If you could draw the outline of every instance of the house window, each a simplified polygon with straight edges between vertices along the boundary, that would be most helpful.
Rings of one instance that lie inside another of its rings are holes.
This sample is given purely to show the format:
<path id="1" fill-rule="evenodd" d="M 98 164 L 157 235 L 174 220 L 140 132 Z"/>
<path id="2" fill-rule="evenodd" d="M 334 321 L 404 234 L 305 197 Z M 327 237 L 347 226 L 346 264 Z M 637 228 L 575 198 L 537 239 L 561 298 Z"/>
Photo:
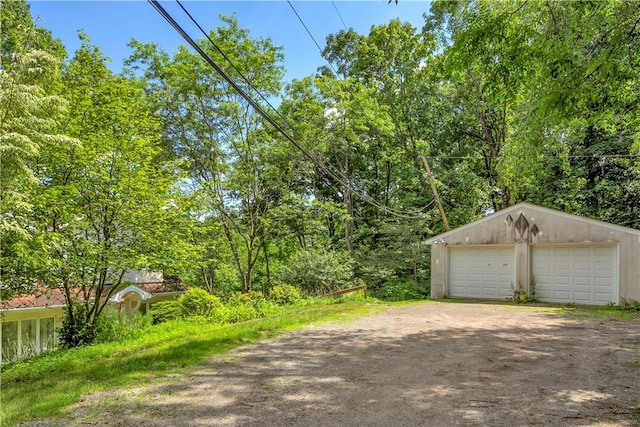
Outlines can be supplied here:
<path id="1" fill-rule="evenodd" d="M 2 362 L 9 362 L 17 359 L 18 355 L 18 321 L 10 321 L 8 322 L 2 322 L 2 329 L 1 358 Z"/>
<path id="2" fill-rule="evenodd" d="M 7 363 L 25 357 L 29 357 L 42 352 L 53 350 L 56 344 L 55 339 L 55 320 L 52 318 L 32 319 L 17 321 L 12 321 L 2 322 L 1 337 L 1 363 Z"/>
<path id="3" fill-rule="evenodd" d="M 55 347 L 54 322 L 54 318 L 52 317 L 50 318 L 44 318 L 40 319 L 40 333 L 39 337 L 40 343 L 39 348 L 40 352 L 43 352 L 51 350 Z"/>
<path id="4" fill-rule="evenodd" d="M 29 320 L 23 320 L 21 323 L 21 354 L 18 355 L 21 357 L 27 357 L 32 356 L 38 353 L 37 338 L 36 319 L 31 319 Z"/>

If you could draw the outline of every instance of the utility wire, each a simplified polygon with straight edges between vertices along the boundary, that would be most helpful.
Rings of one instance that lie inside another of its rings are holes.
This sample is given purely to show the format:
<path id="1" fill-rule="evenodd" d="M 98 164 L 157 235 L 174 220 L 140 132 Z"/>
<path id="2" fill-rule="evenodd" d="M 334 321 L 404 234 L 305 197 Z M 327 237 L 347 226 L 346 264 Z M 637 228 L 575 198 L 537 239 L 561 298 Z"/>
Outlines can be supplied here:
<path id="1" fill-rule="evenodd" d="M 423 218 L 423 216 L 409 216 L 403 213 L 396 212 L 386 206 L 382 205 L 374 199 L 358 191 L 345 179 L 339 176 L 328 166 L 300 144 L 278 123 L 249 95 L 239 86 L 232 79 L 185 31 L 159 3 L 157 0 L 147 0 L 154 8 L 183 38 L 207 63 L 231 85 L 233 89 L 241 95 L 254 109 L 257 112 L 311 161 L 316 165 L 321 172 L 346 188 L 348 188 L 365 202 L 383 211 L 392 215 L 409 219 L 416 219 Z"/>
<path id="2" fill-rule="evenodd" d="M 591 155 L 570 155 L 566 156 L 567 158 L 584 159 L 619 158 L 636 158 L 640 157 L 640 154 L 628 154 L 624 155 L 612 154 L 595 154 Z M 436 155 L 434 156 L 424 156 L 430 159 L 449 159 L 472 160 L 482 160 L 484 157 L 470 156 L 448 156 L 444 155 L 442 156 Z M 562 159 L 562 156 L 544 155 L 547 157 L 552 158 Z"/>
<path id="3" fill-rule="evenodd" d="M 255 88 L 250 80 L 242 73 L 225 53 L 211 38 L 197 21 L 182 4 L 179 0 L 175 0 L 184 12 L 197 27 L 200 31 L 238 74 L 262 99 L 268 106 L 280 116 L 291 130 L 293 130 L 292 126 L 288 123 L 287 118 L 282 115 L 257 88 Z M 374 203 L 368 202 L 371 204 L 382 210 L 387 211 L 395 215 L 400 214 L 397 212 L 391 212 L 388 207 L 382 205 L 374 199 L 370 198 Z M 346 185 L 360 197 L 363 198 L 358 190 L 355 190 L 351 184 Z M 417 210 L 419 212 L 427 208 L 430 205 L 427 205 Z M 330 164 L 326 163 L 325 165 L 328 170 L 332 168 Z M 348 178 L 341 173 L 343 179 L 348 182 Z M 322 156 L 317 153 L 313 153 L 316 157 L 321 158 Z M 327 182 L 331 186 L 331 180 Z M 317 165 L 316 161 L 313 163 Z"/>
<path id="4" fill-rule="evenodd" d="M 303 20 L 293 5 L 290 0 L 286 0 L 300 22 L 303 26 L 311 38 L 318 49 L 321 55 L 322 55 L 323 51 L 319 44 L 316 40 Z M 332 70 L 338 77 L 338 73 L 332 64 L 328 61 L 327 62 Z"/>
<path id="5" fill-rule="evenodd" d="M 230 65 L 242 79 L 246 82 L 250 89 L 256 92 L 260 97 L 269 107 L 283 118 L 281 114 L 268 100 L 258 89 L 254 87 L 251 81 L 242 73 L 225 53 L 212 39 L 209 35 L 195 19 L 179 0 L 176 0 L 177 3 L 192 22 L 195 25 L 211 44 L 222 56 Z"/>
<path id="6" fill-rule="evenodd" d="M 334 1 L 332 0 L 331 1 L 331 2 L 335 10 L 343 25 L 346 31 L 347 30 L 348 32 L 347 24 L 346 26 L 345 22 L 342 17 Z"/>

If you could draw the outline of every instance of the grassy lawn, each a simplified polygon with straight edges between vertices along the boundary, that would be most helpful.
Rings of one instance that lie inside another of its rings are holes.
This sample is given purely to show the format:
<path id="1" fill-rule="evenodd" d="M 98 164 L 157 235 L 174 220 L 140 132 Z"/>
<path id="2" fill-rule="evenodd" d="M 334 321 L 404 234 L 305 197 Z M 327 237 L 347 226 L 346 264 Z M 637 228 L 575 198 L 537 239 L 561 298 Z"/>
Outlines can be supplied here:
<path id="1" fill-rule="evenodd" d="M 221 326 L 204 323 L 177 321 L 151 327 L 141 338 L 121 343 L 110 343 L 50 353 L 22 362 L 15 363 L 3 368 L 1 375 L 0 408 L 0 426 L 10 426 L 28 420 L 58 416 L 61 409 L 78 401 L 91 392 L 137 387 L 155 378 L 169 373 L 186 372 L 189 368 L 202 363 L 212 356 L 247 343 L 273 336 L 314 323 L 347 319 L 368 314 L 383 307 L 356 301 L 338 304 L 293 308 L 288 309 L 275 316 L 239 324 Z"/>

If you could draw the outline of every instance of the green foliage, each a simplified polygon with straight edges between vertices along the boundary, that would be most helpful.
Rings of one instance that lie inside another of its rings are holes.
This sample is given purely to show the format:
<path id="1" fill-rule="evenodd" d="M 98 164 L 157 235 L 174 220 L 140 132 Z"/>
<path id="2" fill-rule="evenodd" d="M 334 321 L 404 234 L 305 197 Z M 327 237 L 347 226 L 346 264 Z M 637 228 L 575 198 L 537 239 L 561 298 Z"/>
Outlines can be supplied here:
<path id="1" fill-rule="evenodd" d="M 405 279 L 389 278 L 379 287 L 371 292 L 374 297 L 385 300 L 394 301 L 400 301 L 418 299 L 423 299 L 429 296 L 430 292 L 430 288 L 415 284 L 417 283 L 410 279 Z"/>
<path id="2" fill-rule="evenodd" d="M 255 306 L 265 300 L 264 296 L 261 292 L 255 291 L 250 291 L 245 293 L 239 292 L 232 294 L 228 301 L 228 305 L 244 305 Z"/>
<path id="3" fill-rule="evenodd" d="M 59 144 L 76 145 L 77 141 L 65 135 L 61 128 L 69 104 L 57 90 L 64 51 L 59 42 L 53 40 L 48 31 L 38 28 L 33 24 L 28 5 L 24 0 L 2 1 L 0 8 L 1 37 L 0 96 L 0 242 L 0 268 L 2 272 L 2 299 L 28 291 L 33 291 L 34 271 L 45 263 L 46 257 L 39 253 L 43 242 L 42 236 L 38 235 L 33 217 L 34 202 L 31 192 L 39 183 L 35 165 L 39 155 L 49 146 Z"/>
<path id="4" fill-rule="evenodd" d="M 354 263 L 349 257 L 347 253 L 314 249 L 310 249 L 304 251 L 298 252 L 288 264 L 281 269 L 280 276 L 280 280 L 284 283 L 299 287 L 305 294 L 317 296 L 335 291 L 339 289 L 347 288 L 352 285 L 353 267 Z"/>
<path id="5" fill-rule="evenodd" d="M 225 321 L 229 323 L 239 322 L 264 317 L 277 311 L 276 305 L 272 302 L 265 299 L 264 295 L 261 292 L 253 291 L 245 293 L 236 292 L 229 299 L 226 305 Z"/>
<path id="6" fill-rule="evenodd" d="M 183 317 L 183 309 L 181 303 L 177 300 L 170 301 L 163 301 L 155 303 L 150 307 L 149 314 L 151 316 L 153 324 L 158 324 L 173 320 L 179 319 Z"/>
<path id="7" fill-rule="evenodd" d="M 106 66 L 107 60 L 97 46 L 91 45 L 87 36 L 80 33 L 82 44 L 64 70 L 62 80 L 69 105 L 64 125 L 69 135 L 79 139 L 78 145 L 53 140 L 42 148 L 35 173 L 41 183 L 30 194 L 33 205 L 31 216 L 37 235 L 42 238 L 41 252 L 36 255 L 44 261 L 33 274 L 45 286 L 83 295 L 84 309 L 67 318 L 69 331 L 67 345 L 89 343 L 95 336 L 94 332 L 83 333 L 84 328 L 95 328 L 109 298 L 89 298 L 94 295 L 110 295 L 123 287 L 121 280 L 125 271 L 144 267 L 172 269 L 172 259 L 180 259 L 183 252 L 179 234 L 181 229 L 177 220 L 183 213 L 177 205 L 181 197 L 173 189 L 179 175 L 175 164 L 162 160 L 159 119 L 154 115 L 143 87 L 139 81 L 115 75 Z"/>
<path id="8" fill-rule="evenodd" d="M 125 311 L 121 312 L 117 308 L 109 306 L 105 308 L 99 320 L 97 327 L 97 332 L 94 343 L 118 342 L 122 342 L 136 338 L 146 331 L 153 321 L 150 315 L 144 315 L 138 311 L 129 312 Z"/>
<path id="9" fill-rule="evenodd" d="M 59 337 L 63 348 L 72 348 L 93 343 L 97 334 L 97 324 L 85 321 L 90 317 L 89 310 L 89 305 L 73 303 L 66 307 L 64 312 L 63 323 L 59 333 Z"/>
<path id="10" fill-rule="evenodd" d="M 200 288 L 192 288 L 178 298 L 178 302 L 182 309 L 183 316 L 187 317 L 194 316 L 200 316 L 206 318 L 210 318 L 214 317 L 217 311 L 221 309 L 222 304 L 219 298 Z"/>
<path id="11" fill-rule="evenodd" d="M 281 176 L 276 165 L 262 160 L 270 157 L 272 139 L 264 136 L 264 124 L 258 113 L 239 95 L 229 88 L 226 82 L 195 53 L 182 46 L 171 56 L 153 44 L 145 45 L 133 40 L 131 44 L 134 51 L 128 63 L 132 68 L 141 69 L 158 116 L 162 117 L 163 132 L 167 146 L 174 157 L 186 160 L 185 167 L 190 179 L 189 192 L 201 200 L 195 215 L 208 218 L 214 222 L 223 238 L 223 261 L 233 263 L 241 283 L 241 290 L 246 292 L 252 289 L 256 265 L 269 233 L 268 222 L 263 220 L 281 192 Z M 280 62 L 282 58 L 281 49 L 273 45 L 270 39 L 251 38 L 248 30 L 240 28 L 236 18 L 221 16 L 222 25 L 207 34 L 222 51 L 227 52 L 227 58 L 240 66 L 241 73 L 251 77 L 251 91 L 258 90 L 265 97 L 278 97 L 283 72 Z M 215 253 L 209 249 L 218 240 L 218 236 L 210 236 L 202 243 L 203 249 L 198 263 L 203 272 L 204 286 L 211 290 L 215 288 Z M 204 48 L 214 60 L 225 60 L 205 39 Z"/>
<path id="12" fill-rule="evenodd" d="M 626 300 L 628 299 L 623 299 L 621 306 L 623 308 L 627 310 L 638 312 L 640 312 L 640 301 L 632 299 Z"/>
<path id="13" fill-rule="evenodd" d="M 269 299 L 276 304 L 281 305 L 295 304 L 301 299 L 301 295 L 299 289 L 294 286 L 290 285 L 275 285 L 269 292 Z"/>

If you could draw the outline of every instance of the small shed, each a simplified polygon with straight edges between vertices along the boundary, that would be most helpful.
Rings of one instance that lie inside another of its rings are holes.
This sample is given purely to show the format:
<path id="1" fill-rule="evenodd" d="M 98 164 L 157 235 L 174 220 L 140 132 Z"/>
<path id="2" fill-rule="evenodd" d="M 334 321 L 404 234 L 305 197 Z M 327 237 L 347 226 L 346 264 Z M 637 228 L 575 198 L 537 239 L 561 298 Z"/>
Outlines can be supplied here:
<path id="1" fill-rule="evenodd" d="M 431 244 L 431 298 L 451 297 L 487 299 L 509 299 L 518 295 L 535 296 L 539 301 L 591 305 L 621 304 L 627 301 L 640 301 L 640 230 L 624 227 L 526 203 L 520 203 L 430 239 L 426 243 Z"/>

